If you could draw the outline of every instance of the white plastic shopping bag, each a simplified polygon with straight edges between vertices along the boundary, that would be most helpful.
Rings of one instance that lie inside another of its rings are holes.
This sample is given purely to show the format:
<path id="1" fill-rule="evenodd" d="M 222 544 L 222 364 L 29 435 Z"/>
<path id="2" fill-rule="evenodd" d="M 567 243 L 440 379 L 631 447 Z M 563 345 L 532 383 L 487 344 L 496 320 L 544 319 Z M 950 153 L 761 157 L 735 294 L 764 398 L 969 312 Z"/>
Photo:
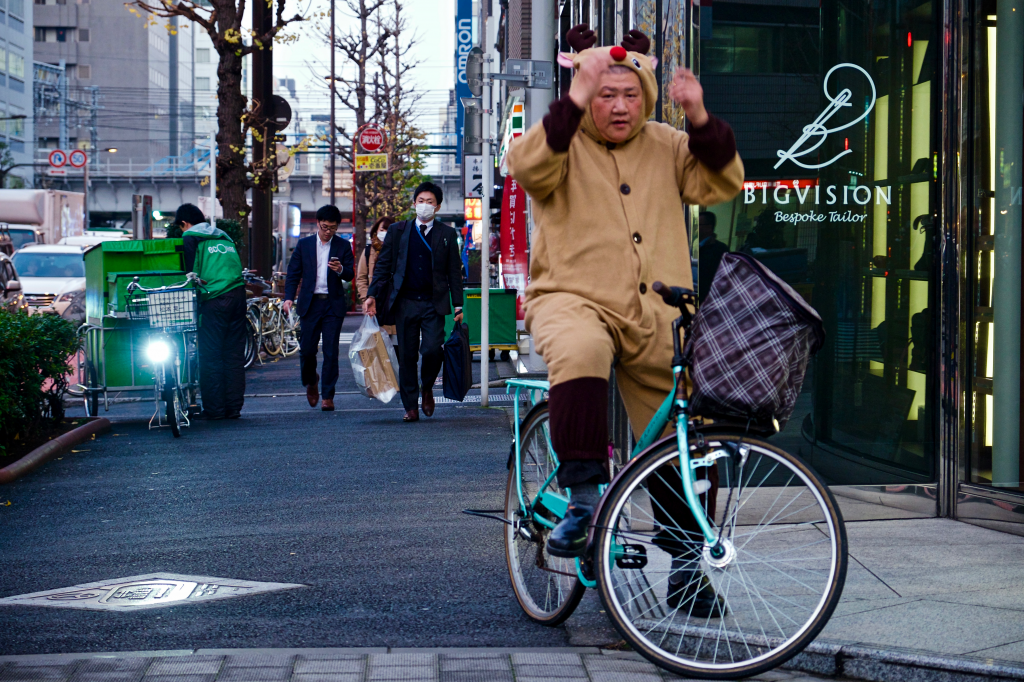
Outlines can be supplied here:
<path id="1" fill-rule="evenodd" d="M 386 404 L 398 393 L 398 361 L 389 335 L 381 331 L 374 316 L 367 315 L 353 336 L 349 351 L 349 357 L 357 386 L 362 394 Z"/>

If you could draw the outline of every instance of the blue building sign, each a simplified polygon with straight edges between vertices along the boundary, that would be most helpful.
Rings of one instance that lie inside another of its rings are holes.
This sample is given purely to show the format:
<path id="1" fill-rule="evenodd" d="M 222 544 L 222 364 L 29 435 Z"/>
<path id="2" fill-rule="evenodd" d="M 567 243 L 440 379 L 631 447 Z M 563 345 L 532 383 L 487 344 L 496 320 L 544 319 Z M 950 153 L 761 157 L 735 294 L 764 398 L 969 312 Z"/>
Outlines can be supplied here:
<path id="1" fill-rule="evenodd" d="M 473 23 L 472 0 L 457 0 L 456 17 L 456 46 L 455 63 L 456 67 L 455 80 L 456 108 L 457 113 L 456 128 L 457 133 L 456 160 L 457 165 L 462 163 L 462 147 L 465 117 L 464 108 L 461 102 L 461 98 L 472 96 L 467 84 L 466 73 L 466 64 L 468 55 L 473 46 Z"/>

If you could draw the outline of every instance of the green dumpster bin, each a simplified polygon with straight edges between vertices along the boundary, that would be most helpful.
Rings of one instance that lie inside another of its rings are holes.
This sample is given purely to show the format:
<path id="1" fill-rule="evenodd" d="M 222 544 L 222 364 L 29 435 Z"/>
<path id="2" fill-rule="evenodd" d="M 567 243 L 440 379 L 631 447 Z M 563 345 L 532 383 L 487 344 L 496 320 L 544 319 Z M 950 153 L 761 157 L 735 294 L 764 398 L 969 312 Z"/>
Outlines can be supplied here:
<path id="1" fill-rule="evenodd" d="M 516 309 L 517 289 L 490 289 L 489 306 L 489 347 L 494 350 L 509 351 L 518 349 L 517 340 Z M 482 289 L 464 289 L 464 323 L 468 325 L 470 346 L 472 351 L 479 351 L 481 347 L 481 311 Z M 454 317 L 450 315 L 446 318 L 445 337 L 449 335 L 454 325 Z"/>
<path id="2" fill-rule="evenodd" d="M 144 352 L 147 338 L 152 333 L 150 328 L 129 322 L 125 309 L 126 288 L 137 276 L 142 286 L 155 287 L 181 283 L 184 279 L 182 239 L 152 240 L 108 241 L 89 248 L 84 255 L 86 274 L 86 306 L 88 330 L 85 342 L 86 356 L 85 381 L 93 396 L 111 391 L 115 392 L 151 389 L 154 383 L 151 364 Z"/>

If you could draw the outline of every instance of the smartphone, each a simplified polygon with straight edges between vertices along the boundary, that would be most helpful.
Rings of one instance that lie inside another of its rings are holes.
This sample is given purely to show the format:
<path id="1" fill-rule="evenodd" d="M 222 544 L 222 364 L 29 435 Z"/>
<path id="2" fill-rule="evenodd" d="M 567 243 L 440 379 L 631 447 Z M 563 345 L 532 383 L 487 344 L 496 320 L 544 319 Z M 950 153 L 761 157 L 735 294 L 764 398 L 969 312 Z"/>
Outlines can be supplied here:
<path id="1" fill-rule="evenodd" d="M 330 262 L 340 262 L 340 259 L 337 257 L 332 257 L 328 260 L 330 260 Z"/>

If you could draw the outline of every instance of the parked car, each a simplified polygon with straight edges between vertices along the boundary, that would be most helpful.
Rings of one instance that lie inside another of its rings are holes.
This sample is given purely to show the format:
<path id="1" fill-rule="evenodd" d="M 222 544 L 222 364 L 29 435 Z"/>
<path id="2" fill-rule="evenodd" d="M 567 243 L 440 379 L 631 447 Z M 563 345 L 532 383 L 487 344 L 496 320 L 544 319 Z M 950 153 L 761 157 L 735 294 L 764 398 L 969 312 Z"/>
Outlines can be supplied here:
<path id="1" fill-rule="evenodd" d="M 28 245 L 16 252 L 12 260 L 19 275 L 22 288 L 30 313 L 55 313 L 69 320 L 83 322 L 85 318 L 85 279 L 84 252 L 82 247 L 71 245 Z"/>
<path id="2" fill-rule="evenodd" d="M 0 289 L 0 308 L 13 312 L 26 311 L 28 307 L 22 291 L 22 286 L 15 267 L 10 257 L 0 252 Z"/>
<path id="3" fill-rule="evenodd" d="M 85 248 L 108 241 L 125 241 L 130 239 L 130 236 L 122 232 L 91 232 L 91 231 L 79 236 L 65 237 L 58 241 L 58 245 L 70 245 L 79 246 Z"/>

